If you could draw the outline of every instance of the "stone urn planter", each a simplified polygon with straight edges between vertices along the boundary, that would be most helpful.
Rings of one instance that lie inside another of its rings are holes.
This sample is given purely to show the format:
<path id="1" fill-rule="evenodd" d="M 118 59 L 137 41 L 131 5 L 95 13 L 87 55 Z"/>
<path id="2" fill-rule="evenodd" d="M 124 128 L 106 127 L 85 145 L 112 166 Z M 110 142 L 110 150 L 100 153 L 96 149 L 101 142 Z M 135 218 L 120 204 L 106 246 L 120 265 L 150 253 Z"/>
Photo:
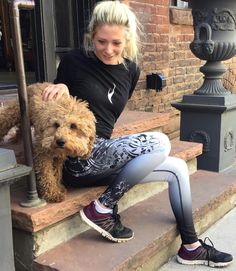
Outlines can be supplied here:
<path id="1" fill-rule="evenodd" d="M 222 62 L 236 56 L 236 0 L 186 0 L 192 9 L 194 33 L 194 39 L 190 44 L 190 48 L 193 54 L 198 58 L 207 62 L 199 69 L 204 75 L 204 80 L 202 86 L 191 94 L 183 96 L 182 102 L 172 102 L 172 106 L 181 111 L 180 132 L 180 140 L 199 142 L 203 144 L 203 153 L 197 159 L 197 163 L 198 169 L 202 169 L 219 172 L 233 167 L 235 160 L 236 138 L 236 95 L 225 89 L 222 82 L 222 77 L 227 68 Z"/>
<path id="2" fill-rule="evenodd" d="M 189 7 L 192 8 L 194 35 L 194 39 L 190 45 L 190 49 L 195 56 L 202 60 L 206 60 L 206 64 L 199 69 L 205 76 L 203 85 L 193 93 L 203 95 L 226 95 L 231 93 L 224 88 L 221 79 L 226 69 L 222 61 L 232 58 L 236 53 L 236 0 L 189 0 Z"/>

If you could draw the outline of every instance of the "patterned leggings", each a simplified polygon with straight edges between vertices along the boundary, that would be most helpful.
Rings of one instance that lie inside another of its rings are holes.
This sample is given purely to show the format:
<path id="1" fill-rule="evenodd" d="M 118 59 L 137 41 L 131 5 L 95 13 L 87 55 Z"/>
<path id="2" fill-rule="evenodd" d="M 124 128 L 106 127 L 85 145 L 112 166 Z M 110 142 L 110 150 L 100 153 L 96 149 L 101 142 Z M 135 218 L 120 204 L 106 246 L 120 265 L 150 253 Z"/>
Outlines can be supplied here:
<path id="1" fill-rule="evenodd" d="M 91 157 L 87 160 L 82 160 L 78 158 L 69 158 L 65 163 L 63 173 L 63 178 L 65 185 L 76 187 L 83 187 L 103 185 L 109 185 L 104 193 L 100 196 L 99 201 L 103 204 L 111 208 L 119 201 L 124 194 L 137 183 L 154 182 L 166 180 L 169 185 L 169 196 L 172 209 L 174 213 L 183 244 L 191 244 L 198 240 L 193 224 L 191 195 L 188 170 L 186 163 L 181 159 L 169 156 L 171 146 L 168 138 L 165 134 L 157 132 L 149 132 L 145 133 L 135 134 L 111 139 L 97 138 Z"/>

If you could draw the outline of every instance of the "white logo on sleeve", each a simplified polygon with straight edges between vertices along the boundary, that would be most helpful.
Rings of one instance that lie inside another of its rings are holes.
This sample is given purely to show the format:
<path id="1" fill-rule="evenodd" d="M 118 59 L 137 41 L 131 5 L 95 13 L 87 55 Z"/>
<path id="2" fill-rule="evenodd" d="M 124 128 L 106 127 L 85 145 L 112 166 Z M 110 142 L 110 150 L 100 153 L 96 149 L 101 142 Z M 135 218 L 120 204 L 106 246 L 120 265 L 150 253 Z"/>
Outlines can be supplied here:
<path id="1" fill-rule="evenodd" d="M 109 100 L 111 104 L 113 104 L 111 98 L 112 100 L 112 97 L 115 91 L 116 86 L 113 82 L 113 86 L 112 90 L 111 87 L 108 91 L 108 100 Z"/>

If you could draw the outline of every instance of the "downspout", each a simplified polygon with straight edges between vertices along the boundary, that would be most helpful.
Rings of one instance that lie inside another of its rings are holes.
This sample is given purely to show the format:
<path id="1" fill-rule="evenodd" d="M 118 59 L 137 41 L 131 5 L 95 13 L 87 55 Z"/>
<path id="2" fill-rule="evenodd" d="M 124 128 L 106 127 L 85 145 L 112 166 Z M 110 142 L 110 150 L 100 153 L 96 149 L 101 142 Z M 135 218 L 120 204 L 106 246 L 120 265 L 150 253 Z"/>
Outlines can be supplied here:
<path id="1" fill-rule="evenodd" d="M 27 0 L 23 1 L 17 0 L 10 0 L 11 8 L 10 6 L 11 18 L 11 22 L 14 51 L 15 67 L 17 76 L 18 92 L 21 116 L 21 124 L 23 141 L 25 158 L 26 165 L 32 168 L 31 174 L 27 176 L 27 201 L 20 204 L 24 207 L 36 207 L 44 205 L 45 201 L 40 199 L 38 196 L 35 173 L 33 163 L 32 139 L 31 132 L 31 128 L 29 114 L 28 101 L 26 83 L 23 54 L 21 33 L 20 24 L 20 9 L 25 9 L 29 10 L 34 9 L 35 5 L 34 0 Z"/>

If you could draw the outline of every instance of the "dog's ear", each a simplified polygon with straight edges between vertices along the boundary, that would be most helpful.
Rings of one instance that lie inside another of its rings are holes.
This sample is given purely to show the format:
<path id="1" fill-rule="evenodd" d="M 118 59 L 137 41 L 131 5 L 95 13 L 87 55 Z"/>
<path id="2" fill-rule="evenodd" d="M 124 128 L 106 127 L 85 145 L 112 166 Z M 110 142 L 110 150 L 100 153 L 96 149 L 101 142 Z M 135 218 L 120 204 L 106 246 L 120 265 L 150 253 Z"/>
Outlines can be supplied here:
<path id="1" fill-rule="evenodd" d="M 83 131 L 86 135 L 88 139 L 87 148 L 87 152 L 85 156 L 82 158 L 87 159 L 90 157 L 90 156 L 93 149 L 96 137 L 96 131 L 95 118 L 92 117 L 94 117 L 92 114 L 91 118 L 84 121 Z"/>
<path id="2" fill-rule="evenodd" d="M 75 114 L 79 120 L 81 129 L 86 136 L 87 138 L 86 146 L 87 150 L 85 154 L 80 158 L 87 159 L 90 157 L 92 150 L 94 146 L 96 135 L 96 119 L 94 115 L 88 106 L 88 103 L 84 101 L 78 99 L 72 98 L 73 100 L 71 109 L 71 113 Z"/>
<path id="3" fill-rule="evenodd" d="M 89 137 L 88 152 L 84 158 L 84 159 L 88 159 L 91 155 L 91 153 L 93 149 L 95 141 L 95 135 L 94 137 L 93 135 Z"/>

